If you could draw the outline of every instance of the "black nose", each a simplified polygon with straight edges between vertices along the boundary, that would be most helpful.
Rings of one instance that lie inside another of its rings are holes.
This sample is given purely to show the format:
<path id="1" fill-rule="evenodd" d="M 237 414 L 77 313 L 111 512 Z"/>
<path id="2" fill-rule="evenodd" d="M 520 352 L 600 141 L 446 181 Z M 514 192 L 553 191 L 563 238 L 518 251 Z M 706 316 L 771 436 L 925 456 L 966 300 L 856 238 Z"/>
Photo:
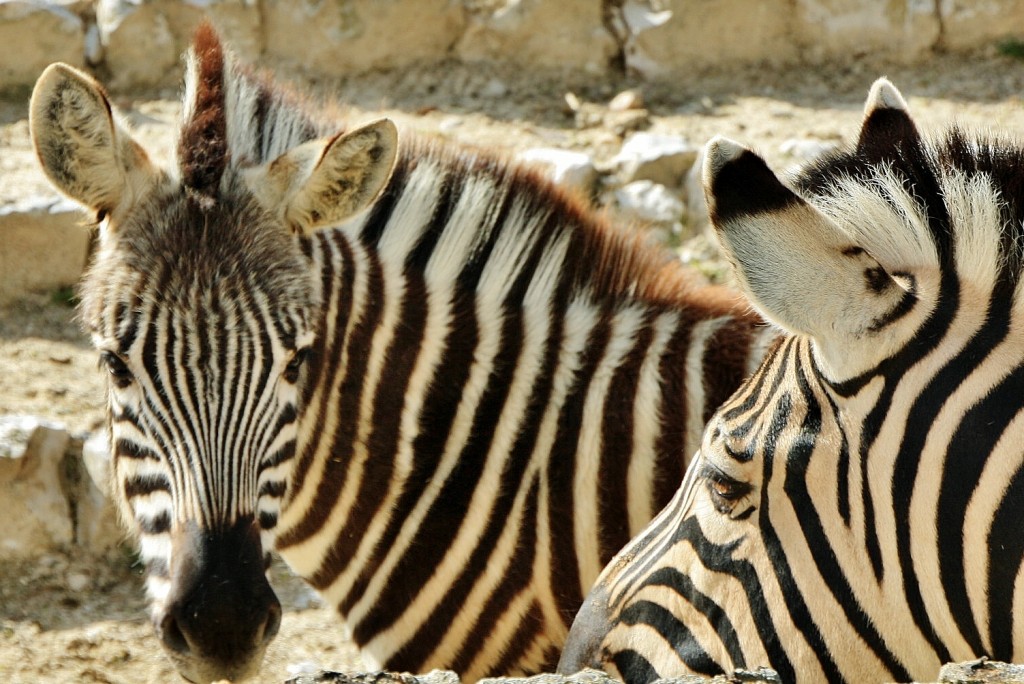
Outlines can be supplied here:
<path id="1" fill-rule="evenodd" d="M 233 662 L 240 655 L 265 647 L 277 633 L 280 626 L 282 610 L 277 598 L 271 590 L 271 600 L 267 602 L 256 602 L 248 604 L 232 604 L 203 601 L 190 601 L 175 603 L 162 613 L 157 626 L 162 643 L 166 649 L 186 657 L 197 655 L 229 663 Z"/>
<path id="2" fill-rule="evenodd" d="M 282 609 L 277 598 L 266 579 L 265 566 L 257 529 L 249 518 L 223 530 L 202 530 L 191 523 L 173 533 L 170 594 L 163 610 L 155 616 L 155 625 L 163 646 L 183 677 L 195 683 L 249 677 L 257 672 L 266 646 L 276 634 L 280 626 Z"/>

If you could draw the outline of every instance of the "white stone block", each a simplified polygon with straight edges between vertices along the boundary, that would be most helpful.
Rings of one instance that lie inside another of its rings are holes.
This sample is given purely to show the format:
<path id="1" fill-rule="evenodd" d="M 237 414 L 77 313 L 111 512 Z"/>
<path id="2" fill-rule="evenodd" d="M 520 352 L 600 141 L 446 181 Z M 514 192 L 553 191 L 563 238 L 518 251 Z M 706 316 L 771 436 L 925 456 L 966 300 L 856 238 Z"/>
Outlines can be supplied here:
<path id="1" fill-rule="evenodd" d="M 685 208 L 683 201 L 665 186 L 648 180 L 641 180 L 626 184 L 613 193 L 617 209 L 620 215 L 644 222 L 672 226 L 681 222 Z"/>
<path id="2" fill-rule="evenodd" d="M 481 8 L 469 14 L 468 23 L 456 46 L 457 55 L 464 60 L 503 60 L 525 65 L 582 70 L 591 73 L 605 73 L 617 49 L 615 41 L 602 24 L 602 3 L 591 0 L 502 0 L 498 2 L 480 3 Z"/>
<path id="3" fill-rule="evenodd" d="M 586 194 L 592 193 L 598 174 L 591 157 L 585 153 L 552 148 L 533 148 L 520 153 L 519 160 L 525 163 L 540 167 L 555 183 L 581 191 Z"/>
<path id="4" fill-rule="evenodd" d="M 670 187 L 678 187 L 697 156 L 699 149 L 681 137 L 643 132 L 638 132 L 628 138 L 619 152 L 612 161 L 623 181 L 627 183 L 642 180 L 648 180 Z"/>
<path id="5" fill-rule="evenodd" d="M 75 284 L 79 279 L 86 263 L 89 246 L 89 231 L 82 225 L 84 214 L 75 204 L 54 196 L 27 199 L 14 204 L 0 207 L 0 303 L 16 299 L 29 292 L 51 290 Z"/>
<path id="6" fill-rule="evenodd" d="M 394 68 L 445 57 L 464 30 L 465 15 L 462 3 L 451 0 L 348 0 L 333 2 L 318 0 L 264 0 L 261 4 L 266 57 L 300 69 L 303 73 L 342 76 L 378 68 Z"/>
<path id="7" fill-rule="evenodd" d="M 45 67 L 54 62 L 61 61 L 80 67 L 84 65 L 84 50 L 85 33 L 83 23 L 79 16 L 57 3 L 6 0 L 0 3 L 0 91 L 31 87 Z"/>
<path id="8" fill-rule="evenodd" d="M 809 161 L 817 158 L 835 149 L 838 145 L 834 142 L 826 141 L 810 138 L 792 138 L 786 140 L 780 144 L 779 149 L 780 152 L 799 161 Z"/>
<path id="9" fill-rule="evenodd" d="M 69 506 L 62 484 L 62 467 L 70 437 L 62 425 L 43 421 L 31 416 L 1 416 L 0 421 L 0 507 L 4 521 L 0 528 L 0 558 L 32 557 L 58 547 L 70 544 L 73 540 L 73 530 Z"/>

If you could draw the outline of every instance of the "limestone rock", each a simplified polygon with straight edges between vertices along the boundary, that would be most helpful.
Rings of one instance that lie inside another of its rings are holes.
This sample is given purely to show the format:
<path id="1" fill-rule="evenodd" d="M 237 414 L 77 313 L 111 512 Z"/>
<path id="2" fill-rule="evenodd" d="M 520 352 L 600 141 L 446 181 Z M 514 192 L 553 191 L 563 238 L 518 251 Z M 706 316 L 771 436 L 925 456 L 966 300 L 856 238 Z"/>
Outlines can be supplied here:
<path id="1" fill-rule="evenodd" d="M 703 178 L 702 180 L 705 148 L 701 147 L 687 175 L 684 186 L 684 194 L 687 210 L 686 221 L 689 228 L 693 233 L 700 233 L 710 226 L 709 214 L 703 187 Z"/>
<path id="2" fill-rule="evenodd" d="M 466 61 L 485 60 L 509 60 L 525 65 L 583 70 L 592 73 L 605 73 L 618 48 L 602 23 L 602 3 L 591 0 L 500 0 L 496 2 L 478 3 L 480 8 L 471 13 L 464 33 L 455 47 L 458 56 Z"/>
<path id="3" fill-rule="evenodd" d="M 260 19 L 254 0 L 99 0 L 96 7 L 96 16 L 105 62 L 112 75 L 109 86 L 114 89 L 160 86 L 176 86 L 181 78 L 180 55 L 186 51 L 196 26 L 207 17 L 236 52 L 246 59 L 256 59 L 262 50 Z"/>
<path id="4" fill-rule="evenodd" d="M 462 3 L 455 0 L 340 0 L 333 2 L 318 0 L 264 0 L 261 4 L 266 56 L 294 67 L 300 67 L 303 72 L 337 76 L 379 68 L 401 67 L 427 59 L 439 59 L 446 56 L 466 25 Z"/>
<path id="5" fill-rule="evenodd" d="M 608 106 L 609 110 L 614 111 L 620 111 L 644 109 L 644 98 L 642 92 L 636 89 L 628 89 L 618 93 L 609 101 Z"/>
<path id="6" fill-rule="evenodd" d="M 626 184 L 613 193 L 617 210 L 622 215 L 644 222 L 670 225 L 681 221 L 685 207 L 682 201 L 665 186 L 649 180 L 641 180 Z"/>
<path id="7" fill-rule="evenodd" d="M 832 142 L 809 138 L 790 138 L 781 143 L 779 149 L 782 153 L 800 161 L 810 161 L 815 159 L 836 148 L 836 143 Z"/>
<path id="8" fill-rule="evenodd" d="M 76 468 L 81 465 L 76 471 L 77 477 L 70 495 L 75 517 L 75 543 L 96 553 L 102 553 L 116 547 L 125 540 L 126 534 L 119 524 L 117 512 L 110 494 L 111 480 L 111 458 L 109 441 L 105 431 L 100 431 L 87 438 L 81 446 L 81 455 L 72 451 L 70 455 Z"/>
<path id="9" fill-rule="evenodd" d="M 344 673 L 325 671 L 309 674 L 303 674 L 287 680 L 284 684 L 461 684 L 458 675 L 450 671 L 435 670 L 428 673 L 417 675 L 413 675 L 406 673 L 382 672 L 360 673 Z"/>
<path id="10" fill-rule="evenodd" d="M 638 132 L 628 138 L 618 154 L 612 160 L 624 182 L 648 180 L 670 187 L 679 186 L 696 158 L 699 149 L 681 137 L 643 132 Z"/>
<path id="11" fill-rule="evenodd" d="M 37 2 L 14 0 L 0 3 L 0 91 L 21 88 L 29 88 L 46 66 L 55 61 L 62 61 L 81 68 L 84 64 L 85 31 L 81 18 L 58 2 Z"/>
<path id="12" fill-rule="evenodd" d="M 478 684 L 622 684 L 618 680 L 601 671 L 592 669 L 585 669 L 571 675 L 551 674 L 542 674 L 530 677 L 520 678 L 485 678 L 480 680 Z"/>
<path id="13" fill-rule="evenodd" d="M 771 64 L 793 63 L 799 56 L 797 47 L 791 39 L 792 7 L 790 0 L 769 0 L 753 3 L 748 0 L 724 0 L 696 3 L 685 0 L 667 0 L 662 2 L 656 25 L 630 28 L 633 34 L 626 57 L 627 67 L 649 77 L 673 73 L 691 73 L 697 69 L 712 67 L 719 68 L 733 64 L 760 62 Z"/>
<path id="14" fill-rule="evenodd" d="M 1024 684 L 1024 665 L 990 661 L 984 658 L 962 663 L 953 663 L 944 665 L 939 672 L 939 683 L 944 684 Z"/>
<path id="15" fill-rule="evenodd" d="M 0 531 L 0 556 L 7 558 L 35 556 L 73 541 L 73 531 L 68 503 L 62 488 L 62 472 L 64 456 L 70 437 L 62 425 L 46 422 L 30 416 L 1 416 L 0 421 L 0 509 L 4 514 L 4 523 Z"/>
<path id="16" fill-rule="evenodd" d="M 96 11 L 100 40 L 106 63 L 112 75 L 109 85 L 113 89 L 143 86 L 166 85 L 171 82 L 178 67 L 179 48 L 166 17 L 161 13 L 157 3 L 125 0 L 99 0 Z"/>
<path id="17" fill-rule="evenodd" d="M 853 58 L 871 54 L 883 53 L 892 58 L 907 61 L 924 58 L 938 42 L 942 28 L 936 12 L 936 4 L 930 0 L 907 0 L 903 2 L 865 3 L 858 0 L 798 0 L 794 3 L 793 40 L 800 48 L 805 58 L 812 62 L 820 62 L 837 57 Z"/>
<path id="18" fill-rule="evenodd" d="M 944 0 L 938 3 L 942 21 L 942 32 L 941 41 L 942 47 L 955 50 L 971 49 L 983 45 L 996 43 L 1005 38 L 1021 38 L 1020 28 L 1024 22 L 1024 5 L 1018 0 L 988 0 L 984 2 L 972 2 L 968 0 Z M 932 3 L 918 0 L 909 4 L 930 6 Z"/>
<path id="19" fill-rule="evenodd" d="M 616 191 L 615 196 L 619 210 L 627 213 L 645 221 L 667 223 L 677 221 L 681 218 L 684 208 L 682 201 L 663 185 L 649 180 L 641 180 L 626 184 Z"/>
<path id="20" fill-rule="evenodd" d="M 30 291 L 46 291 L 77 283 L 85 266 L 89 247 L 89 231 L 82 227 L 82 213 L 74 203 L 53 196 L 28 198 L 13 205 L 0 206 L 0 282 L 0 303 L 12 300 Z"/>
<path id="21" fill-rule="evenodd" d="M 535 148 L 524 151 L 519 155 L 519 159 L 525 163 L 539 166 L 555 183 L 578 190 L 588 195 L 592 193 L 598 174 L 591 157 L 586 153 L 570 151 L 553 148 Z"/>

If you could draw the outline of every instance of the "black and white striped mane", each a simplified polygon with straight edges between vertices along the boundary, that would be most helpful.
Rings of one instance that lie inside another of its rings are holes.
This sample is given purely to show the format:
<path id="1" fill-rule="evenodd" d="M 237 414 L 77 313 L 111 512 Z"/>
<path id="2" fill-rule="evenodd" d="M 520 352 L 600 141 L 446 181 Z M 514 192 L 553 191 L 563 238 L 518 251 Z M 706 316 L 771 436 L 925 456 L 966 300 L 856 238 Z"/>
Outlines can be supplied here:
<path id="1" fill-rule="evenodd" d="M 447 216 L 464 193 L 488 193 L 483 200 L 500 213 L 516 212 L 529 220 L 495 221 L 493 225 L 519 232 L 534 248 L 521 251 L 527 258 L 538 259 L 546 247 L 568 238 L 572 245 L 564 266 L 574 270 L 574 290 L 602 300 L 633 301 L 676 307 L 700 297 L 714 306 L 733 308 L 734 297 L 719 288 L 697 288 L 692 277 L 667 251 L 648 244 L 641 231 L 617 230 L 587 202 L 556 186 L 536 171 L 511 161 L 499 153 L 403 132 L 400 152 L 392 178 L 370 213 L 385 217 L 385 221 L 366 220 L 362 237 L 374 245 L 382 237 L 372 231 L 393 230 L 386 218 L 407 187 L 415 170 L 425 164 L 434 166 L 444 178 L 429 229 L 421 236 L 426 254 L 445 226 Z M 182 183 L 189 192 L 213 201 L 238 187 L 229 180 L 235 171 L 272 160 L 298 144 L 337 133 L 342 125 L 332 111 L 240 62 L 224 48 L 214 30 L 206 24 L 199 29 L 188 58 L 183 119 L 178 145 L 178 162 Z M 487 258 L 485 246 L 476 256 L 482 264 Z M 496 234 L 485 242 L 493 244 Z"/>
<path id="2" fill-rule="evenodd" d="M 937 268 L 966 277 L 990 278 L 995 274 L 1011 288 L 1020 278 L 1024 262 L 1024 147 L 1008 139 L 972 134 L 954 126 L 936 139 L 922 138 L 904 113 L 880 109 L 868 122 L 856 147 L 828 154 L 803 170 L 793 182 L 798 192 L 820 209 L 854 240 L 885 266 L 898 270 L 909 267 Z"/>

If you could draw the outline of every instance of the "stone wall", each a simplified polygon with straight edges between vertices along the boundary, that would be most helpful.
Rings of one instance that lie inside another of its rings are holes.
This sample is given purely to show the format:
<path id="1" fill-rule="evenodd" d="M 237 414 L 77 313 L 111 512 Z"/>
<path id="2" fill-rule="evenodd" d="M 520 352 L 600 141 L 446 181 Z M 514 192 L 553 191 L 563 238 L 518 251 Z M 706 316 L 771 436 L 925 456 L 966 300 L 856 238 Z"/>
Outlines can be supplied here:
<path id="1" fill-rule="evenodd" d="M 28 88 L 46 64 L 58 60 L 99 70 L 113 90 L 175 85 L 179 76 L 178 62 L 196 22 L 208 15 L 243 56 L 272 65 L 301 67 L 309 75 L 333 76 L 449 58 L 513 62 L 526 68 L 551 67 L 596 73 L 623 67 L 648 77 L 740 64 L 817 64 L 869 55 L 910 62 L 927 58 L 934 50 L 970 50 L 1024 34 L 1024 0 L 672 0 L 7 0 L 0 3 L 0 91 Z"/>

